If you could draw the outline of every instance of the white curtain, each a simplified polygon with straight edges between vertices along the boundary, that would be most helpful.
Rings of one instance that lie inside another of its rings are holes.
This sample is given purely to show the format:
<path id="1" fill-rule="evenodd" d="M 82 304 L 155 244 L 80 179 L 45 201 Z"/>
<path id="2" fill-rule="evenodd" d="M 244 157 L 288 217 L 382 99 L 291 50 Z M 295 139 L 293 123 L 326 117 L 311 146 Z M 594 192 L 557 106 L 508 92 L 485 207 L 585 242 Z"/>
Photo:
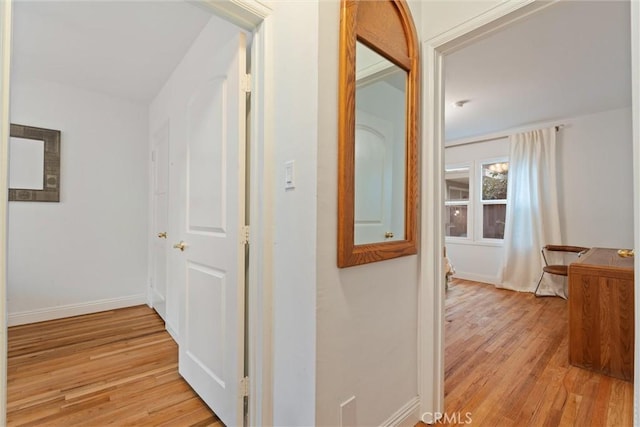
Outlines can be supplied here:
<path id="1" fill-rule="evenodd" d="M 550 128 L 517 134 L 511 136 L 508 180 L 506 223 L 504 241 L 504 250 L 505 256 L 502 271 L 502 280 L 498 287 L 527 292 L 533 292 L 541 275 L 543 262 L 540 250 L 545 244 L 561 244 L 561 236 L 558 207 L 556 168 L 556 128 Z M 538 293 L 564 296 L 564 286 L 550 275 L 545 275 L 545 279 Z"/>

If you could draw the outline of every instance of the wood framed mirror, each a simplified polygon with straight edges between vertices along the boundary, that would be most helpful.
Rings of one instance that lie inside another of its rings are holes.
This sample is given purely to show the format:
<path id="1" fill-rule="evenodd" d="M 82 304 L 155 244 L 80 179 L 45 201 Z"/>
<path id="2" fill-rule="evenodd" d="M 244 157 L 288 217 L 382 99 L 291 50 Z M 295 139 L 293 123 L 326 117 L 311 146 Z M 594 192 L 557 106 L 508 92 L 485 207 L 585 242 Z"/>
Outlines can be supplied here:
<path id="1" fill-rule="evenodd" d="M 418 182 L 419 84 L 419 48 L 415 27 L 405 0 L 367 1 L 342 0 L 340 23 L 339 97 L 338 220 L 338 267 L 347 267 L 410 255 L 417 253 Z"/>

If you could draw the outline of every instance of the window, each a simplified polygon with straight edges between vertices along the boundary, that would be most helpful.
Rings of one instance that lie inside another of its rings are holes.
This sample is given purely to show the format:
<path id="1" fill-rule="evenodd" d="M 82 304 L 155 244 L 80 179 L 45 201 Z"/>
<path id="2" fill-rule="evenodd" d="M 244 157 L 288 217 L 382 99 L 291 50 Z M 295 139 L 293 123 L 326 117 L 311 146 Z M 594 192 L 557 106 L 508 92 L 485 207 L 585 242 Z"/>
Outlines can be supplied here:
<path id="1" fill-rule="evenodd" d="M 470 171 L 469 167 L 464 167 L 446 170 L 445 179 L 445 221 L 446 225 L 445 232 L 445 236 L 450 237 L 460 237 L 467 238 L 469 229 L 468 222 L 469 215 L 468 214 L 470 198 Z"/>
<path id="2" fill-rule="evenodd" d="M 491 241 L 499 241 L 504 239 L 506 212 L 508 177 L 509 163 L 504 159 L 490 159 L 492 160 L 477 161 L 472 164 L 449 165 L 445 166 L 445 237 L 449 240 L 465 240 L 470 242 Z"/>
<path id="3" fill-rule="evenodd" d="M 504 235 L 506 215 L 507 188 L 508 178 L 508 170 L 509 166 L 508 162 L 495 162 L 493 163 L 483 163 L 481 167 L 481 173 L 482 187 L 480 200 L 482 207 L 481 213 L 482 217 L 482 238 L 487 239 L 503 239 Z"/>

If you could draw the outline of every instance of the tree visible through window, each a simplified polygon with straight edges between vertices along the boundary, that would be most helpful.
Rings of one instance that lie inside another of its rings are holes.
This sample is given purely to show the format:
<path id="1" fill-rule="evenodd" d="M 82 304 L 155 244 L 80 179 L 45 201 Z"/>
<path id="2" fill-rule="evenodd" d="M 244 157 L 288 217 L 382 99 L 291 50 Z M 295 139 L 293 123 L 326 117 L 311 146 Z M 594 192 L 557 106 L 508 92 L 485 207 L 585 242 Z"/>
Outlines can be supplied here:
<path id="1" fill-rule="evenodd" d="M 508 177 L 509 162 L 483 163 L 481 172 L 482 180 L 482 195 L 481 199 L 482 207 L 482 236 L 486 239 L 503 239 L 504 235 L 506 215 L 506 208 Z"/>

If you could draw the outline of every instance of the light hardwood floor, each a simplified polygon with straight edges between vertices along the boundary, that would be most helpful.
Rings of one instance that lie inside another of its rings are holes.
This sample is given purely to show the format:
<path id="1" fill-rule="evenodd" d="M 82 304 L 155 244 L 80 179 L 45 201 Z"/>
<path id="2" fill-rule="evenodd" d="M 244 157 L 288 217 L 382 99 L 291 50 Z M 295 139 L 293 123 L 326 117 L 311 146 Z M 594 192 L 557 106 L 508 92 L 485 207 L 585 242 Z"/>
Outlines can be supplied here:
<path id="1" fill-rule="evenodd" d="M 464 424 L 467 411 L 474 426 L 632 426 L 633 384 L 568 365 L 567 302 L 559 298 L 536 298 L 531 295 L 496 289 L 490 285 L 458 280 L 451 285 L 446 297 L 445 332 L 445 409 L 450 421 L 454 418 Z M 10 426 L 93 426 L 111 425 L 223 426 L 177 373 L 177 347 L 165 330 L 161 319 L 147 306 L 131 308 L 9 328 L 8 388 L 8 422 Z M 458 423 L 448 422 L 437 425 L 453 425 Z"/>
<path id="2" fill-rule="evenodd" d="M 179 375 L 177 369 L 177 346 L 165 330 L 161 318 L 146 305 L 129 308 L 9 328 L 8 383 L 7 421 L 10 426 L 99 426 L 107 425 L 164 426 L 224 426 Z"/>
<path id="3" fill-rule="evenodd" d="M 567 301 L 556 297 L 537 298 L 530 294 L 497 289 L 491 285 L 455 279 L 447 293 L 445 319 L 445 411 L 448 418 L 437 425 L 465 424 L 468 413 L 472 426 L 633 426 L 633 384 L 568 365 L 568 324 Z"/>

